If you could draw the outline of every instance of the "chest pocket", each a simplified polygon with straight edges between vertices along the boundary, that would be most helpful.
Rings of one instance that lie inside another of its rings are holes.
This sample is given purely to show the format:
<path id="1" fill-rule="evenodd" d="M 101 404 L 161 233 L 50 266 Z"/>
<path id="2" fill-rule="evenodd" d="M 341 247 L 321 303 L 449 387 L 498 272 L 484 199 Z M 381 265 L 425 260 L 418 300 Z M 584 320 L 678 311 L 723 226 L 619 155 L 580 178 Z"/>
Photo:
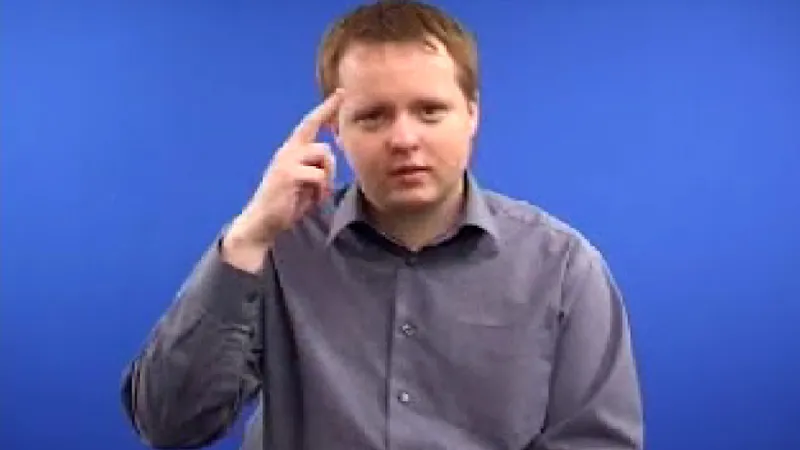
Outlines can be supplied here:
<path id="1" fill-rule="evenodd" d="M 436 331 L 436 339 L 443 345 L 447 346 L 448 352 L 454 358 L 477 365 L 495 362 L 523 364 L 533 364 L 533 360 L 548 360 L 552 357 L 558 326 L 556 306 L 547 298 L 532 298 L 526 301 L 522 301 L 501 295 L 477 297 L 466 296 L 452 299 L 452 303 L 441 309 L 431 325 Z"/>

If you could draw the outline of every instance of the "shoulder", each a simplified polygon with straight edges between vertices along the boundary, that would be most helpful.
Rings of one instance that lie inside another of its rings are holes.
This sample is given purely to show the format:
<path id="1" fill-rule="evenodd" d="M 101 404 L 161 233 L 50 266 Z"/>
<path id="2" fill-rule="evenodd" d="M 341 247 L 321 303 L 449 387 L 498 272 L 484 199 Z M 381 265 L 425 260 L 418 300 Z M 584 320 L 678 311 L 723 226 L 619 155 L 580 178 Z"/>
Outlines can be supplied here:
<path id="1" fill-rule="evenodd" d="M 583 233 L 573 226 L 536 205 L 493 192 L 486 192 L 485 196 L 487 203 L 495 218 L 500 234 L 501 248 L 514 264 L 528 269 L 528 277 L 535 279 L 542 277 L 557 284 L 561 293 L 561 308 L 565 311 L 570 310 L 577 298 L 588 297 L 597 299 L 610 298 L 609 294 L 617 294 L 616 285 L 604 256 L 596 245 Z"/>
<path id="2" fill-rule="evenodd" d="M 580 272 L 585 270 L 587 265 L 603 265 L 603 257 L 599 249 L 584 233 L 568 222 L 535 204 L 494 191 L 484 189 L 483 194 L 487 205 L 492 214 L 498 228 L 501 240 L 507 249 L 518 253 L 525 252 L 528 257 L 558 258 L 562 260 L 566 269 Z"/>

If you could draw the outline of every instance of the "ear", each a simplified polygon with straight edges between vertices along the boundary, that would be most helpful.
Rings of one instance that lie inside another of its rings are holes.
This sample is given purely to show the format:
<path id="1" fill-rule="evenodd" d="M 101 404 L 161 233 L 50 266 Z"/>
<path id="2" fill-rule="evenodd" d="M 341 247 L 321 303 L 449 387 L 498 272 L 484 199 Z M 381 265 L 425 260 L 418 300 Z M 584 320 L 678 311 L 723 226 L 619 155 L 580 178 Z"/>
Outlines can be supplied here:
<path id="1" fill-rule="evenodd" d="M 473 139 L 477 133 L 479 124 L 480 114 L 480 110 L 479 93 L 475 92 L 474 100 L 468 100 L 468 111 L 470 115 L 470 131 Z"/>

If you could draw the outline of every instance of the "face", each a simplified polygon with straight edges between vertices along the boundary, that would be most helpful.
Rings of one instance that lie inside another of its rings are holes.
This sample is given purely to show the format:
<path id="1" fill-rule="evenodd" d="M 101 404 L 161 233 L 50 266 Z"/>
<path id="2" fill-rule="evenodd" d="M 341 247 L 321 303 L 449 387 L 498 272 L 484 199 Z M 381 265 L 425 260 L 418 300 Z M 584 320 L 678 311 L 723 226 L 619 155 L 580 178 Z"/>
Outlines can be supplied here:
<path id="1" fill-rule="evenodd" d="M 435 48 L 419 43 L 393 43 L 389 44 L 355 44 L 346 51 L 340 62 L 339 81 L 345 93 L 338 115 L 336 130 L 337 144 L 343 149 L 366 197 L 373 207 L 386 212 L 424 211 L 441 205 L 461 195 L 464 173 L 468 165 L 478 120 L 478 105 L 468 100 L 457 82 L 457 66 L 442 44 Z"/>

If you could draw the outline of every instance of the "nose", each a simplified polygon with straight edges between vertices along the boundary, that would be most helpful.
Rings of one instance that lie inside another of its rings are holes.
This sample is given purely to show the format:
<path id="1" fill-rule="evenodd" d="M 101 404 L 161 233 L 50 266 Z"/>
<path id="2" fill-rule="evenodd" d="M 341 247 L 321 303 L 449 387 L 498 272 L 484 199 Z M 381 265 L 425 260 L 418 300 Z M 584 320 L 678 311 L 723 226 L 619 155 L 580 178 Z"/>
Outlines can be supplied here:
<path id="1" fill-rule="evenodd" d="M 411 150 L 417 147 L 419 143 L 420 133 L 420 129 L 419 124 L 415 122 L 413 118 L 405 114 L 397 115 L 390 128 L 388 136 L 388 145 L 393 150 Z"/>

